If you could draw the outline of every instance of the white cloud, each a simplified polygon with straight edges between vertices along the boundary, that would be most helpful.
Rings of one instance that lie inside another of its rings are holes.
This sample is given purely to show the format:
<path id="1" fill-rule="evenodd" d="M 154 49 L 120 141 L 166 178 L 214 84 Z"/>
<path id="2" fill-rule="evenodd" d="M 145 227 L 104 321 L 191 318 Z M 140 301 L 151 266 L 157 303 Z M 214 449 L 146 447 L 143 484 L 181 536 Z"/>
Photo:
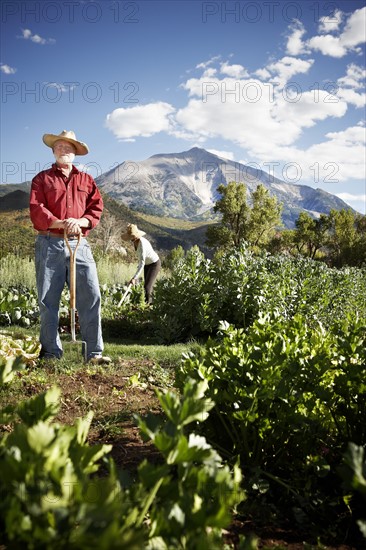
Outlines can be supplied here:
<path id="1" fill-rule="evenodd" d="M 344 32 L 341 34 L 340 39 L 343 44 L 348 48 L 352 48 L 360 44 L 365 43 L 366 39 L 366 35 L 365 31 L 366 27 L 366 6 L 361 9 L 355 10 L 350 16 L 346 24 Z"/>
<path id="2" fill-rule="evenodd" d="M 337 96 L 352 104 L 357 108 L 365 107 L 366 101 L 366 93 L 360 90 L 365 88 L 366 71 L 364 67 L 361 67 L 352 62 L 347 68 L 346 75 L 338 78 L 337 83 L 339 87 L 337 91 Z"/>
<path id="3" fill-rule="evenodd" d="M 331 16 L 327 16 L 323 17 L 319 20 L 319 26 L 318 30 L 322 33 L 326 33 L 338 30 L 340 25 L 343 20 L 344 13 L 340 10 L 336 10 Z"/>
<path id="4" fill-rule="evenodd" d="M 318 58 L 305 59 L 287 55 L 248 75 L 243 65 L 231 63 L 218 56 L 196 66 L 201 72 L 201 76 L 187 79 L 181 86 L 187 93 L 186 103 L 176 110 L 172 104 L 158 103 L 126 109 L 117 109 L 107 116 L 106 125 L 118 138 L 127 140 L 164 131 L 171 136 L 203 145 L 211 139 L 220 138 L 221 147 L 230 149 L 233 144 L 240 147 L 247 162 L 262 163 L 264 170 L 271 171 L 265 166 L 281 166 L 292 165 L 285 171 L 288 179 L 279 173 L 274 174 L 288 182 L 306 183 L 317 186 L 364 178 L 365 150 L 365 128 L 362 122 L 348 127 L 345 116 L 349 105 L 360 107 L 365 103 L 363 84 L 366 75 L 363 67 L 351 62 L 337 82 L 338 90 L 333 82 L 334 91 L 320 89 L 304 91 L 290 86 L 293 75 L 310 73 Z M 331 25 L 333 34 L 339 32 L 334 21 L 322 21 L 324 33 L 327 25 L 327 34 L 316 38 L 327 40 L 332 39 L 334 48 L 339 48 L 339 55 L 345 51 L 355 53 L 354 46 L 360 39 L 358 25 L 366 10 L 357 10 L 345 21 L 339 20 L 339 26 L 343 26 L 343 32 L 337 37 L 329 33 Z M 292 28 L 292 39 L 288 38 L 287 51 L 309 53 L 308 42 L 303 42 L 304 28 L 298 21 Z M 337 128 L 336 119 L 342 122 L 342 131 L 322 133 L 320 121 L 328 121 L 332 128 Z M 213 153 L 232 159 L 232 153 L 210 149 Z M 347 35 L 351 28 L 359 38 L 354 38 L 352 45 Z M 300 145 L 300 138 L 304 138 L 305 145 Z M 311 134 L 305 131 L 309 128 L 314 128 Z M 294 33 L 298 31 L 296 41 Z"/>
<path id="5" fill-rule="evenodd" d="M 289 80 L 296 74 L 307 73 L 315 61 L 313 59 L 305 60 L 300 59 L 294 57 L 286 56 L 276 62 L 270 64 L 265 68 L 269 71 L 274 75 L 272 81 L 276 84 L 282 89 Z"/>
<path id="6" fill-rule="evenodd" d="M 279 96 L 273 111 L 277 119 L 286 126 L 290 121 L 302 128 L 312 127 L 319 120 L 324 120 L 329 117 L 334 117 L 338 118 L 343 116 L 347 110 L 347 106 L 345 102 L 323 90 L 318 90 L 316 96 L 311 92 L 304 92 L 292 101 L 286 100 L 283 96 Z"/>
<path id="7" fill-rule="evenodd" d="M 343 99 L 324 90 L 304 92 L 293 100 L 275 91 L 273 85 L 252 79 L 233 80 L 228 78 L 218 79 L 189 79 L 184 85 L 191 97 L 186 106 L 178 110 L 175 117 L 176 123 L 189 134 L 190 138 L 205 140 L 218 137 L 238 145 L 247 151 L 249 158 L 266 163 L 293 163 L 294 167 L 286 171 L 287 181 L 309 181 L 316 184 L 346 181 L 350 178 L 362 179 L 365 155 L 364 142 L 365 127 L 355 126 L 342 131 L 326 134 L 324 141 L 305 149 L 298 148 L 295 144 L 305 128 L 313 127 L 320 121 L 332 118 L 342 118 L 347 110 L 347 103 Z M 248 94 L 253 87 L 259 93 L 256 100 L 252 101 Z M 207 92 L 205 97 L 203 90 Z"/>
<path id="8" fill-rule="evenodd" d="M 178 110 L 175 118 L 178 124 L 193 135 L 205 138 L 219 136 L 246 147 L 252 148 L 257 143 L 270 147 L 273 142 L 280 142 L 291 143 L 298 135 L 299 131 L 298 127 L 292 127 L 292 131 L 284 132 L 280 124 L 272 115 L 272 108 L 273 86 L 254 79 L 247 79 L 239 80 L 227 78 L 221 79 L 191 79 L 186 82 L 185 87 L 188 91 L 191 98 L 186 106 Z"/>
<path id="9" fill-rule="evenodd" d="M 366 23 L 365 18 L 366 8 L 362 8 L 354 12 L 347 20 L 344 30 L 340 34 L 336 34 L 344 20 L 344 14 L 339 10 L 335 10 L 334 15 L 323 17 L 319 20 L 319 35 L 314 36 L 305 41 L 303 38 L 306 33 L 303 22 L 296 20 L 289 26 L 290 33 L 287 38 L 286 50 L 288 54 L 295 56 L 303 54 L 307 54 L 312 50 L 317 50 L 326 55 L 334 57 L 343 57 L 348 51 L 365 42 L 365 27 Z"/>
<path id="10" fill-rule="evenodd" d="M 315 143 L 306 149 L 302 150 L 295 147 L 281 148 L 274 149 L 272 158 L 283 161 L 287 163 L 294 163 L 300 167 L 301 182 L 308 181 L 317 186 L 320 184 L 329 184 L 349 181 L 351 179 L 364 179 L 365 143 L 366 136 L 364 127 L 360 125 L 347 128 L 339 132 L 332 132 L 325 135 L 327 139 L 319 143 Z"/>
<path id="11" fill-rule="evenodd" d="M 366 213 L 366 194 L 354 195 L 355 194 L 345 193 L 337 193 L 336 196 L 337 196 L 341 199 L 359 212 L 365 215 Z"/>
<path id="12" fill-rule="evenodd" d="M 303 25 L 300 21 L 296 20 L 289 27 L 291 33 L 288 37 L 286 49 L 286 52 L 291 55 L 294 56 L 304 53 L 307 53 L 305 44 L 302 38 L 306 32 Z"/>
<path id="13" fill-rule="evenodd" d="M 222 57 L 220 56 L 215 56 L 211 58 L 208 61 L 202 62 L 196 65 L 196 68 L 199 69 L 205 69 L 217 61 Z"/>
<path id="14" fill-rule="evenodd" d="M 340 58 L 344 56 L 350 51 L 354 50 L 359 53 L 359 50 L 355 47 L 366 42 L 365 30 L 366 26 L 366 7 L 353 11 L 347 21 L 344 30 L 338 37 L 330 34 L 325 34 L 312 37 L 305 44 L 311 49 L 320 51 L 323 55 L 327 55 L 333 57 Z"/>
<path id="15" fill-rule="evenodd" d="M 0 70 L 5 74 L 14 74 L 16 73 L 16 69 L 9 66 L 9 65 L 1 63 L 0 66 Z"/>
<path id="16" fill-rule="evenodd" d="M 114 133 L 117 138 L 127 140 L 140 136 L 148 137 L 161 131 L 168 131 L 172 129 L 172 123 L 169 116 L 176 110 L 170 104 L 162 102 L 158 102 L 129 108 L 120 108 L 116 109 L 106 116 L 105 126 Z"/>
<path id="17" fill-rule="evenodd" d="M 217 72 L 217 69 L 213 68 L 208 68 L 204 71 L 203 75 L 204 77 L 211 78 L 215 76 Z"/>
<path id="18" fill-rule="evenodd" d="M 339 87 L 337 91 L 337 96 L 343 99 L 348 103 L 355 105 L 356 108 L 361 108 L 365 106 L 366 102 L 366 96 L 365 92 L 361 92 L 360 90 L 365 87 L 366 70 L 364 68 L 352 63 L 347 68 L 346 75 L 338 79 L 337 83 Z"/>
<path id="19" fill-rule="evenodd" d="M 348 193 L 337 193 L 336 196 L 337 196 L 346 202 L 359 202 L 363 201 L 366 202 L 366 194 L 356 195 Z"/>
<path id="20" fill-rule="evenodd" d="M 254 75 L 257 76 L 263 80 L 269 80 L 271 76 L 271 74 L 267 69 L 263 68 L 264 69 L 259 69 L 254 72 Z"/>
<path id="21" fill-rule="evenodd" d="M 251 158 L 266 162 L 276 160 L 286 162 L 295 162 L 302 166 L 304 162 L 310 167 L 315 162 L 324 164 L 327 156 L 335 162 L 342 158 L 344 162 L 344 173 L 356 174 L 355 165 L 359 168 L 360 150 L 355 137 L 361 135 L 363 128 L 359 127 L 342 135 L 326 135 L 327 140 L 306 151 L 297 148 L 296 143 L 305 128 L 313 127 L 319 121 L 343 117 L 348 107 L 344 100 L 323 90 L 318 90 L 316 95 L 312 92 L 304 92 L 293 98 L 278 92 L 271 83 L 264 83 L 257 79 L 208 78 L 203 77 L 188 79 L 183 86 L 190 98 L 185 106 L 176 111 L 171 104 L 159 103 L 125 109 L 117 109 L 107 116 L 106 125 L 119 139 L 131 139 L 141 136 L 150 136 L 159 131 L 164 131 L 173 136 L 203 144 L 207 139 L 219 137 L 245 149 Z M 302 168 L 304 174 L 311 178 L 311 169 Z M 348 145 L 350 140 L 354 149 L 350 153 Z M 301 69 L 306 70 L 308 65 L 303 65 Z"/>
<path id="22" fill-rule="evenodd" d="M 225 62 L 221 64 L 220 71 L 222 74 L 227 75 L 230 77 L 237 78 L 242 78 L 248 76 L 248 72 L 246 70 L 242 65 L 236 64 L 229 65 L 227 62 Z"/>
<path id="23" fill-rule="evenodd" d="M 364 81 L 366 76 L 366 72 L 365 68 L 359 66 L 353 63 L 347 66 L 346 76 L 339 78 L 337 81 L 338 84 L 356 89 L 358 89 L 365 86 Z"/>
<path id="24" fill-rule="evenodd" d="M 349 146 L 359 145 L 366 144 L 366 130 L 364 126 L 360 124 L 361 125 L 350 127 L 345 130 L 337 132 L 330 132 L 325 135 L 329 138 L 335 143 L 340 143 Z"/>
<path id="25" fill-rule="evenodd" d="M 48 44 L 53 44 L 56 42 L 55 39 L 51 38 L 46 39 L 37 34 L 33 34 L 31 30 L 29 29 L 22 29 L 22 36 L 19 38 L 22 38 L 26 40 L 29 40 L 35 43 L 43 45 Z"/>
<path id="26" fill-rule="evenodd" d="M 234 160 L 234 156 L 233 152 L 223 151 L 218 150 L 214 149 L 207 149 L 207 151 L 222 158 L 228 159 L 230 160 Z"/>
<path id="27" fill-rule="evenodd" d="M 320 51 L 323 55 L 327 55 L 333 57 L 340 58 L 347 54 L 347 48 L 341 43 L 340 38 L 327 34 L 329 35 L 316 36 L 312 38 L 308 41 L 308 45 L 311 49 Z"/>
<path id="28" fill-rule="evenodd" d="M 355 90 L 347 88 L 339 88 L 337 91 L 337 96 L 344 100 L 345 101 L 350 104 L 352 104 L 357 108 L 361 108 L 365 106 L 366 104 L 366 94 L 365 92 L 361 93 L 357 93 Z"/>
<path id="29" fill-rule="evenodd" d="M 274 148 L 282 149 L 293 145 L 300 136 L 303 129 L 314 126 L 317 121 L 333 117 L 338 118 L 344 116 L 348 106 L 343 100 L 320 89 L 316 96 L 311 92 L 302 93 L 292 101 L 291 98 L 275 92 L 272 84 L 253 79 L 236 80 L 227 78 L 217 79 L 189 79 L 184 85 L 191 98 L 186 106 L 178 110 L 175 119 L 180 126 L 192 136 L 206 139 L 216 137 L 221 137 L 248 149 L 253 156 L 264 158 L 271 156 Z"/>

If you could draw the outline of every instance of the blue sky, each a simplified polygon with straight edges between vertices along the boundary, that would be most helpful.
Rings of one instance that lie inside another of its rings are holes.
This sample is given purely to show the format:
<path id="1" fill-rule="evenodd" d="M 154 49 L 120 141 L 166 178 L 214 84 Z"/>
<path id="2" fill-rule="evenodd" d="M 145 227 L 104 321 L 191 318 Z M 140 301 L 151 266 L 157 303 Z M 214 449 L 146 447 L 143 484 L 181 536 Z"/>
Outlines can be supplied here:
<path id="1" fill-rule="evenodd" d="M 13 183 L 29 180 L 53 161 L 52 151 L 42 143 L 42 134 L 74 130 L 78 138 L 88 144 L 91 153 L 75 159 L 95 177 L 125 161 L 141 161 L 154 154 L 185 151 L 196 145 L 235 161 L 250 164 L 291 183 L 305 184 L 338 195 L 360 212 L 366 212 L 365 155 L 365 47 L 366 9 L 364 0 L 316 1 L 127 1 L 27 1 L 1 2 L 1 182 Z"/>

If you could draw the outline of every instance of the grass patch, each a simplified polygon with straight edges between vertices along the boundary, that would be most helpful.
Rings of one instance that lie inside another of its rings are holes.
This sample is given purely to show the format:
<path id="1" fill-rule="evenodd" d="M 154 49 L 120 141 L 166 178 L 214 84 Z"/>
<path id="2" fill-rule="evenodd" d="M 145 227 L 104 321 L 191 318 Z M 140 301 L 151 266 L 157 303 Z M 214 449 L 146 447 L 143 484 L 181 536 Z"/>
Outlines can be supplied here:
<path id="1" fill-rule="evenodd" d="M 180 219 L 180 218 L 161 217 L 143 213 L 139 213 L 140 217 L 151 224 L 163 229 L 170 229 L 181 230 L 185 231 L 207 226 L 209 223 L 211 224 L 215 222 L 211 220 L 196 221 Z"/>
<path id="2" fill-rule="evenodd" d="M 175 373 L 184 353 L 197 351 L 201 345 L 193 341 L 187 344 L 163 345 L 136 343 L 119 343 L 106 341 L 104 353 L 112 358 L 112 363 L 105 366 L 85 364 L 81 354 L 79 360 L 75 360 L 75 351 L 66 345 L 71 335 L 64 334 L 60 337 L 64 345 L 64 356 L 59 360 L 38 360 L 35 365 L 17 373 L 11 384 L 0 388 L 0 408 L 17 404 L 44 391 L 54 385 L 59 386 L 62 392 L 61 407 L 59 418 L 62 422 L 71 424 L 78 416 L 83 416 L 92 409 L 95 416 L 93 424 L 101 429 L 104 423 L 103 433 L 117 433 L 112 426 L 114 422 L 118 424 L 117 432 L 123 432 L 123 420 L 131 422 L 133 414 L 156 409 L 158 405 L 155 393 L 155 388 L 169 388 L 174 385 Z M 25 336 L 32 336 L 38 338 L 39 327 L 25 328 L 24 327 L 3 327 L 2 332 L 14 338 Z"/>
<path id="3" fill-rule="evenodd" d="M 113 445 L 112 456 L 119 467 L 133 472 L 144 458 L 155 461 L 160 459 L 159 454 L 150 443 L 143 440 L 135 422 L 134 415 L 161 414 L 160 405 L 156 396 L 156 389 L 171 388 L 174 384 L 176 369 L 182 358 L 182 354 L 199 349 L 199 343 L 193 342 L 169 346 L 136 342 L 122 343 L 113 338 L 113 342 L 106 339 L 104 353 L 112 357 L 112 363 L 105 366 L 85 364 L 80 354 L 80 360 L 74 361 L 75 353 L 65 344 L 64 355 L 60 360 L 38 360 L 35 365 L 17 373 L 12 382 L 0 389 L 0 409 L 10 406 L 16 406 L 23 401 L 36 396 L 53 386 L 58 386 L 61 390 L 61 404 L 56 420 L 64 424 L 74 424 L 76 418 L 81 417 L 92 411 L 93 417 L 88 438 L 90 444 L 109 443 Z M 40 327 L 34 326 L 29 329 L 13 326 L 4 328 L 2 332 L 13 337 L 32 336 L 37 340 Z M 70 335 L 62 333 L 61 338 L 63 344 L 70 340 Z M 12 426 L 7 426 L 3 429 L 9 430 Z"/>

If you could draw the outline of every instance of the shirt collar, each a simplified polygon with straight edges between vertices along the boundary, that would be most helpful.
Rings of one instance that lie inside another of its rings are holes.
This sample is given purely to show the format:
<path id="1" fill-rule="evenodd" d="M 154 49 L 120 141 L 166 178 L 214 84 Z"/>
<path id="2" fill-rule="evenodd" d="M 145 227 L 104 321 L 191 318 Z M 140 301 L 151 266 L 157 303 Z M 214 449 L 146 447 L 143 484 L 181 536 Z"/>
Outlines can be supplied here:
<path id="1" fill-rule="evenodd" d="M 57 163 L 53 163 L 52 165 L 52 169 L 56 172 L 61 172 L 62 174 L 62 171 L 60 167 L 58 167 Z M 72 168 L 70 172 L 70 176 L 73 173 L 79 173 L 79 170 L 73 165 L 72 164 Z"/>

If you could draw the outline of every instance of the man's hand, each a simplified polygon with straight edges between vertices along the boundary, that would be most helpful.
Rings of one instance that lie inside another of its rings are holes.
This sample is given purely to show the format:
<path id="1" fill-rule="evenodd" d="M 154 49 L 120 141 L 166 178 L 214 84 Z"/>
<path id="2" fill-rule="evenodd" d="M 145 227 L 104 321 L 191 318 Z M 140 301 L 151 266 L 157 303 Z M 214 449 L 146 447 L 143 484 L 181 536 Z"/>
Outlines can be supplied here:
<path id="1" fill-rule="evenodd" d="M 132 278 L 129 283 L 130 284 L 133 286 L 137 283 L 137 280 L 134 278 Z"/>
<path id="2" fill-rule="evenodd" d="M 66 233 L 69 234 L 76 234 L 81 233 L 81 227 L 80 222 L 81 220 L 73 218 L 69 218 L 64 220 L 64 229 L 66 229 Z"/>
<path id="3" fill-rule="evenodd" d="M 56 220 L 48 227 L 51 229 L 66 229 L 67 234 L 76 234 L 81 233 L 83 227 L 89 229 L 91 226 L 89 219 L 84 217 L 79 219 L 73 218 L 68 218 L 64 220 Z"/>

